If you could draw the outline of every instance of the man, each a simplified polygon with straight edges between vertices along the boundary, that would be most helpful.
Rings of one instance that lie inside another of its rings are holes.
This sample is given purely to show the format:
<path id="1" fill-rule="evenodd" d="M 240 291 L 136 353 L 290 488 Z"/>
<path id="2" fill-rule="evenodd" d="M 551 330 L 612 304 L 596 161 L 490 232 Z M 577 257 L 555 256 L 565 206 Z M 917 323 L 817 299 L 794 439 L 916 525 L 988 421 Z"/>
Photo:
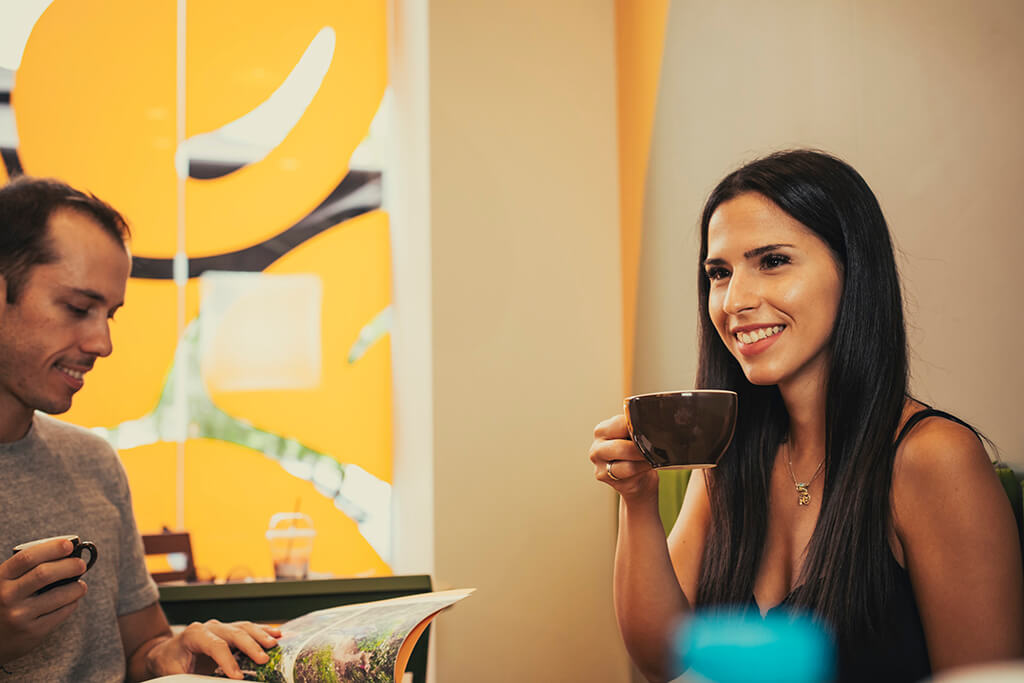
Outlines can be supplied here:
<path id="1" fill-rule="evenodd" d="M 279 631 L 245 622 L 195 624 L 173 636 L 157 599 L 158 592 L 145 567 L 141 540 L 136 529 L 125 473 L 112 447 L 89 432 L 38 413 L 65 413 L 96 360 L 113 352 L 108 322 L 123 302 L 132 261 L 125 244 L 130 232 L 124 220 L 110 205 L 57 181 L 20 178 L 0 189 L 0 560 L 0 622 L 0 680 L 109 681 L 137 680 L 219 666 L 232 678 L 242 678 L 230 649 L 239 649 L 261 664 L 269 659 L 263 649 L 275 646 Z M 61 538 L 34 545 L 8 557 L 12 547 L 36 539 L 75 534 L 98 545 L 99 559 L 84 578 L 36 594 L 54 581 L 82 575 L 86 563 L 71 554 L 71 541 Z"/>

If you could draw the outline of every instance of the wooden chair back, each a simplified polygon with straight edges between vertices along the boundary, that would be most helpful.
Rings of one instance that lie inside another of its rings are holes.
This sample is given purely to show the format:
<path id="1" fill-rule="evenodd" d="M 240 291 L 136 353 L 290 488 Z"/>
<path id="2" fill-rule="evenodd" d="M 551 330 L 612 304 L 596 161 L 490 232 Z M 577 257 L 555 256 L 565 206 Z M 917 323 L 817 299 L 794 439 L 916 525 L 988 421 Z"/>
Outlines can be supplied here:
<path id="1" fill-rule="evenodd" d="M 196 571 L 192 551 L 190 536 L 189 532 L 174 532 L 166 531 L 162 533 L 142 535 L 145 555 L 160 555 L 179 554 L 185 557 L 186 563 L 184 570 L 178 571 L 173 570 L 150 572 L 157 584 L 176 581 L 196 581 Z"/>

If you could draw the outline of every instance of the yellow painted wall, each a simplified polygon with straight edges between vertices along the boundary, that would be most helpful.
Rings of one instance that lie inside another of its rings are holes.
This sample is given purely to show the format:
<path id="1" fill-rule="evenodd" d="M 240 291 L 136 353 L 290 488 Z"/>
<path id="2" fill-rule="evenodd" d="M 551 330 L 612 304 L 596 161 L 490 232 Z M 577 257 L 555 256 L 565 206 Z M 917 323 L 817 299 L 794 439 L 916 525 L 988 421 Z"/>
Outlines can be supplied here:
<path id="1" fill-rule="evenodd" d="M 179 206 L 184 205 L 185 245 L 190 258 L 222 253 L 262 242 L 309 214 L 346 175 L 351 153 L 365 137 L 387 86 L 386 3 L 327 0 L 285 4 L 263 0 L 194 2 L 187 4 L 184 138 L 213 130 L 255 109 L 282 83 L 317 32 L 329 26 L 336 34 L 334 57 L 317 93 L 296 126 L 265 158 L 218 179 L 178 181 L 173 158 L 179 142 L 177 62 L 177 4 L 174 0 L 85 2 L 56 0 L 35 24 L 16 76 L 12 97 L 23 168 L 30 175 L 55 176 L 104 198 L 124 213 L 133 229 L 132 252 L 138 256 L 170 258 L 178 242 Z M 322 283 L 320 383 L 312 389 L 209 392 L 215 407 L 267 431 L 296 440 L 343 463 L 355 463 L 387 483 L 392 479 L 391 379 L 390 346 L 386 336 L 352 364 L 345 360 L 362 327 L 391 303 L 389 218 L 379 209 L 339 224 L 290 251 L 266 270 L 268 274 L 314 273 Z M 197 563 L 204 574 L 224 577 L 230 570 L 264 577 L 272 573 L 263 532 L 272 513 L 293 510 L 297 500 L 319 529 L 311 569 L 340 575 L 389 573 L 389 567 L 333 502 L 259 452 L 215 439 L 187 439 L 183 473 L 179 473 L 176 444 L 163 442 L 122 452 L 133 490 L 137 518 L 142 532 L 175 526 L 180 515 L 193 536 Z M 130 280 L 125 306 L 113 326 L 115 355 L 98 363 L 65 419 L 90 427 L 112 427 L 152 412 L 166 382 L 178 341 L 178 292 L 173 280 Z M 199 311 L 198 282 L 192 279 L 186 288 L 184 319 L 191 322 Z M 184 478 L 184 510 L 178 510 L 176 480 Z"/>

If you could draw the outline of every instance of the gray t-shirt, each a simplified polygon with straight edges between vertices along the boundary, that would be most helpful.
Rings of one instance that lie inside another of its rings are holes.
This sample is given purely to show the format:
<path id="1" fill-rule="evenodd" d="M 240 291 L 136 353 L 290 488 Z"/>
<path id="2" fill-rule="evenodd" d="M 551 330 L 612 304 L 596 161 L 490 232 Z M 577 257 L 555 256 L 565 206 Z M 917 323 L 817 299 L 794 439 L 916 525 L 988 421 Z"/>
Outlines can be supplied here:
<path id="1" fill-rule="evenodd" d="M 6 561 L 15 545 L 37 539 L 73 533 L 96 544 L 99 558 L 82 579 L 89 586 L 76 611 L 50 634 L 36 650 L 3 666 L 0 681 L 67 681 L 84 682 L 125 680 L 125 656 L 118 627 L 117 617 L 139 610 L 158 601 L 158 589 L 146 570 L 142 545 L 133 515 L 127 479 L 119 458 L 108 443 L 86 430 L 37 413 L 28 434 L 18 442 L 0 444 L 0 557 Z"/>

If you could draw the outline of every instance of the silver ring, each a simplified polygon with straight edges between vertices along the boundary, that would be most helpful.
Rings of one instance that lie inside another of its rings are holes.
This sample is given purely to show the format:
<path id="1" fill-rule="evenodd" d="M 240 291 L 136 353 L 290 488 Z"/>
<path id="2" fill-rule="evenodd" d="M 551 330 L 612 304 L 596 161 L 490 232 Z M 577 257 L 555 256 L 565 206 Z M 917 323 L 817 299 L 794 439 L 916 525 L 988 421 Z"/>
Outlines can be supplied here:
<path id="1" fill-rule="evenodd" d="M 615 476 L 612 472 L 612 465 L 614 461 L 610 461 L 606 463 L 606 472 L 609 478 L 614 481 L 620 481 L 620 478 Z"/>

